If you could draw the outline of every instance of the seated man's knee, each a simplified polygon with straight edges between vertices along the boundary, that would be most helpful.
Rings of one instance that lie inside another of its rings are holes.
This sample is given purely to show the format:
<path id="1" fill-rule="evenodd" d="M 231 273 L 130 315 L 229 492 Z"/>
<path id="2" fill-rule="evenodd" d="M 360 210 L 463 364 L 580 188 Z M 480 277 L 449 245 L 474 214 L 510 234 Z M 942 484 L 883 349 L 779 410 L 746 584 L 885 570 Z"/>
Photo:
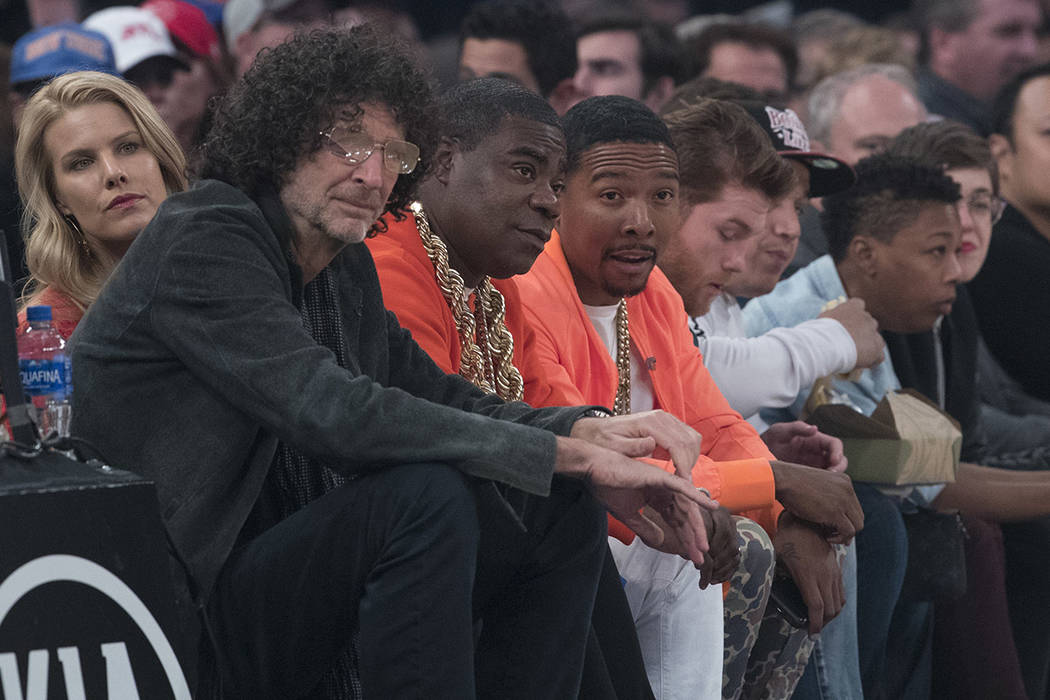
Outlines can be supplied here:
<path id="1" fill-rule="evenodd" d="M 439 463 L 424 463 L 397 466 L 386 470 L 382 477 L 386 481 L 384 490 L 386 495 L 380 494 L 381 498 L 389 498 L 393 512 L 413 521 L 421 527 L 434 528 L 448 532 L 461 532 L 476 540 L 478 527 L 476 488 L 471 479 L 455 468 Z"/>
<path id="2" fill-rule="evenodd" d="M 607 536 L 607 511 L 591 493 L 579 482 L 570 479 L 554 478 L 551 484 L 551 490 L 548 500 L 553 508 L 559 511 L 559 519 L 567 519 L 572 523 L 581 544 L 592 543 L 604 550 Z"/>
<path id="3" fill-rule="evenodd" d="M 750 585 L 761 585 L 764 580 L 766 586 L 770 585 L 776 561 L 776 555 L 771 538 L 759 524 L 749 519 L 739 516 L 734 516 L 737 527 L 741 558 L 738 571 Z"/>
<path id="4" fill-rule="evenodd" d="M 893 571 L 900 571 L 902 576 L 908 560 L 908 538 L 901 511 L 897 503 L 869 484 L 854 482 L 854 488 L 865 517 L 865 527 L 857 536 L 858 555 L 864 558 L 876 557 L 881 566 Z"/>

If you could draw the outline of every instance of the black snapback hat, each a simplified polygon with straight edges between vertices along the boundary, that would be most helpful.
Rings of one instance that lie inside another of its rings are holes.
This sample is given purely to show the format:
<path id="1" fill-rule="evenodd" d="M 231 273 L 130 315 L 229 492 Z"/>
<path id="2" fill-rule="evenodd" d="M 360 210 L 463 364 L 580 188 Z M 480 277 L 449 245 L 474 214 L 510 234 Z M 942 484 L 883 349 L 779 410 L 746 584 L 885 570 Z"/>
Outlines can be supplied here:
<path id="1" fill-rule="evenodd" d="M 810 171 L 810 186 L 809 197 L 820 197 L 847 189 L 856 182 L 856 176 L 850 165 L 840 159 L 810 149 L 809 137 L 801 120 L 793 110 L 775 108 L 756 101 L 742 101 L 737 103 L 747 111 L 770 137 L 778 153 L 783 157 L 799 161 Z"/>

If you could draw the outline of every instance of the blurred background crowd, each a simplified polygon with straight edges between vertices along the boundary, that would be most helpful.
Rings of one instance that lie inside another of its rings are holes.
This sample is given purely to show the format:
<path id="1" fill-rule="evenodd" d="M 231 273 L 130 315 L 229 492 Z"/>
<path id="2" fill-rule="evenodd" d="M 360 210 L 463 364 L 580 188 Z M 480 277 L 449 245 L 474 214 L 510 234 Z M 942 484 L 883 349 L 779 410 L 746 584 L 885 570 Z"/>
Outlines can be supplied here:
<path id="1" fill-rule="evenodd" d="M 1050 57 L 1045 20 L 1046 0 L 893 0 L 883 3 L 798 1 L 750 2 L 675 0 L 569 0 L 525 12 L 462 0 L 438 3 L 404 0 L 385 2 L 350 2 L 335 0 L 150 0 L 137 7 L 98 0 L 0 0 L 0 70 L 5 77 L 0 110 L 0 228 L 17 232 L 19 209 L 13 179 L 13 145 L 20 109 L 33 90 L 52 76 L 77 68 L 102 69 L 125 77 L 148 95 L 193 162 L 194 145 L 206 129 L 208 99 L 220 93 L 247 68 L 260 49 L 278 44 L 298 30 L 324 25 L 379 24 L 417 49 L 443 88 L 466 76 L 495 75 L 511 78 L 544 95 L 561 114 L 587 95 L 624 94 L 659 109 L 677 86 L 703 75 L 757 88 L 770 102 L 792 107 L 808 125 L 814 140 L 853 163 L 905 127 L 926 117 L 926 112 L 956 119 L 987 135 L 990 128 L 986 105 L 1006 80 L 1023 68 Z M 824 78 L 853 67 L 874 63 L 901 66 L 856 95 L 846 95 L 848 85 L 827 86 L 819 104 L 842 111 L 848 125 L 855 113 L 880 124 L 876 134 L 829 134 L 830 111 L 809 115 L 806 103 L 814 86 Z M 15 277 L 23 273 L 18 236 L 9 236 Z M 844 142 L 834 149 L 830 138 Z"/>

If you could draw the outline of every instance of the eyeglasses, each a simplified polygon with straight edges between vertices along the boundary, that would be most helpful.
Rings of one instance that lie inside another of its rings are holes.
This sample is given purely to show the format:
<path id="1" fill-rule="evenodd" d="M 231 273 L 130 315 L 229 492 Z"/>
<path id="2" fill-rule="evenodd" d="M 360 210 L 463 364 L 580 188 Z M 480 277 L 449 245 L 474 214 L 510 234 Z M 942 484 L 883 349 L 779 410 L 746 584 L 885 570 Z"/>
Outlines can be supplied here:
<path id="1" fill-rule="evenodd" d="M 326 142 L 330 152 L 351 164 L 362 164 L 378 149 L 382 151 L 384 168 L 389 172 L 395 174 L 409 174 L 414 170 L 419 160 L 419 147 L 406 141 L 390 140 L 384 143 L 375 142 L 372 136 L 362 131 L 352 131 L 338 127 L 319 132 Z"/>
<path id="2" fill-rule="evenodd" d="M 989 220 L 993 226 L 1002 216 L 1005 206 L 1005 202 L 1001 199 L 985 192 L 976 192 L 964 201 L 973 219 Z"/>

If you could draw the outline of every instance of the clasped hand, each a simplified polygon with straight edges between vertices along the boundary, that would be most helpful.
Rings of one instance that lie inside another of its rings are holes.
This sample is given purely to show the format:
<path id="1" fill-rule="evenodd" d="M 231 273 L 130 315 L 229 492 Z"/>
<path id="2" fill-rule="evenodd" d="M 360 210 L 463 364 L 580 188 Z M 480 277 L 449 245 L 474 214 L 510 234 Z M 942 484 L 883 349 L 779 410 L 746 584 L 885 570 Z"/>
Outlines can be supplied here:
<path id="1" fill-rule="evenodd" d="M 677 553 L 699 566 L 703 564 L 709 545 L 707 528 L 701 511 L 717 509 L 719 504 L 694 488 L 691 477 L 692 468 L 700 454 L 701 436 L 687 425 L 663 411 L 650 411 L 637 414 L 606 418 L 585 418 L 577 421 L 569 438 L 559 438 L 559 451 L 556 472 L 589 480 L 596 496 L 614 516 L 639 536 L 649 546 L 661 548 L 668 533 L 672 535 Z M 637 459 L 656 456 L 662 453 L 669 455 L 676 471 L 672 474 Z M 661 521 L 657 523 L 648 513 L 656 513 Z"/>

